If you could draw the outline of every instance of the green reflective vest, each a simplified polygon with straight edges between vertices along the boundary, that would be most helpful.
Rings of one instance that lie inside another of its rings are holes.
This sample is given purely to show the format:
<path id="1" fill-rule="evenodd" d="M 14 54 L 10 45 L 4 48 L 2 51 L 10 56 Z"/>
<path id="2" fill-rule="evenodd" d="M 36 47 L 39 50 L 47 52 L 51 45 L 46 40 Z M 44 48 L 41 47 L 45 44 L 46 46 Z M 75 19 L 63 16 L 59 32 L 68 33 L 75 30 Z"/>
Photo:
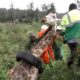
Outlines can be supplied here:
<path id="1" fill-rule="evenodd" d="M 65 31 L 67 26 L 71 25 L 72 24 L 77 21 L 80 21 L 80 11 L 76 9 L 73 10 L 64 15 L 61 22 L 62 30 L 64 30 Z"/>

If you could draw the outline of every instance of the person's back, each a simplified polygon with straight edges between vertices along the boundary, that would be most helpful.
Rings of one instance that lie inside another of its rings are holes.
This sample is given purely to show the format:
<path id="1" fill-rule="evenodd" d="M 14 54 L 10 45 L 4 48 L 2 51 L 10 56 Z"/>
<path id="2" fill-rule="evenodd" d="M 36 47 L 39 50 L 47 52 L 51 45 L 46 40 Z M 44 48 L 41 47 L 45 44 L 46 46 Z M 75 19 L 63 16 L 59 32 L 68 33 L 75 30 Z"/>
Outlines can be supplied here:
<path id="1" fill-rule="evenodd" d="M 75 22 L 79 21 L 80 19 L 80 11 L 76 9 L 73 10 L 64 15 L 63 19 L 61 23 L 62 26 L 65 26 L 66 24 L 66 26 L 74 23 Z M 68 18 L 70 17 L 70 23 L 68 19 Z"/>
<path id="2" fill-rule="evenodd" d="M 64 29 L 65 31 L 66 27 L 68 27 L 72 25 L 77 22 L 80 22 L 80 12 L 77 8 L 76 4 L 72 3 L 69 7 L 69 12 L 66 13 L 63 17 L 61 23 L 63 31 Z"/>
<path id="3" fill-rule="evenodd" d="M 80 19 L 80 11 L 76 9 L 72 10 L 69 12 L 69 14 L 71 18 L 72 23 L 76 21 L 79 21 Z"/>

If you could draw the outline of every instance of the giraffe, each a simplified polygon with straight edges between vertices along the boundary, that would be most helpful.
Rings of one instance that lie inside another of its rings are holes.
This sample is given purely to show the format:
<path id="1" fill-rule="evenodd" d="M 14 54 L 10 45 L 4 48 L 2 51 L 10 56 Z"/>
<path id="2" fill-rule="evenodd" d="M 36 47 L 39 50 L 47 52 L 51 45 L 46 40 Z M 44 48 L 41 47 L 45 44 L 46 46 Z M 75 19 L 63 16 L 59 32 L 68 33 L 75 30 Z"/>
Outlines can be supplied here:
<path id="1" fill-rule="evenodd" d="M 39 69 L 38 68 L 34 66 L 30 66 L 30 64 L 26 63 L 23 61 L 20 62 L 20 63 L 15 66 L 15 67 L 10 70 L 9 77 L 10 80 L 37 80 L 39 73 Z M 52 44 L 53 41 L 54 43 L 55 37 L 55 26 L 57 25 L 53 24 L 55 25 L 50 25 L 49 28 L 43 36 L 35 46 L 31 48 L 32 55 L 38 58 L 41 56 L 44 51 L 44 48 L 47 47 L 47 46 Z"/>
<path id="2" fill-rule="evenodd" d="M 23 61 L 22 62 L 21 61 L 19 65 L 18 63 L 15 67 L 14 65 L 14 69 L 13 67 L 9 74 L 9 80 L 37 80 L 38 74 L 38 69 L 36 67 L 32 66 L 31 66 Z"/>
<path id="3" fill-rule="evenodd" d="M 35 66 L 31 66 L 23 61 L 21 62 L 15 66 L 13 66 L 15 67 L 11 69 L 13 70 L 11 70 L 9 75 L 10 79 L 11 80 L 37 80 L 39 73 L 38 67 L 37 69 Z M 43 53 L 44 49 L 44 47 L 45 47 L 50 44 L 52 44 L 53 40 L 53 35 L 54 37 L 53 32 L 52 25 L 46 34 L 45 32 L 45 36 L 44 34 L 43 38 L 41 38 L 41 40 L 37 43 L 39 44 L 35 45 L 36 46 L 32 48 L 31 51 L 34 56 L 38 57 Z"/>

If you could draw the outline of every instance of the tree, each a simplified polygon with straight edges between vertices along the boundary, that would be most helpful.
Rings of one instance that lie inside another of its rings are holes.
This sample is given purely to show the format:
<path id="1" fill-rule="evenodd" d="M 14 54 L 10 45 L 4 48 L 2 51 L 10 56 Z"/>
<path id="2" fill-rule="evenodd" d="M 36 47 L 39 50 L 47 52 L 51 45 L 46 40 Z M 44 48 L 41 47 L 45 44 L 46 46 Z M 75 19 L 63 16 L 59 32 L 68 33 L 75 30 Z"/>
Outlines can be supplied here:
<path id="1" fill-rule="evenodd" d="M 51 3 L 50 5 L 50 9 L 49 7 L 48 12 L 52 12 L 55 13 L 56 11 L 54 4 L 55 3 Z"/>
<path id="2" fill-rule="evenodd" d="M 35 11 L 35 21 L 38 21 L 39 19 L 39 11 L 38 7 Z"/>
<path id="3" fill-rule="evenodd" d="M 0 22 L 5 22 L 7 18 L 7 14 L 6 16 L 7 10 L 4 8 L 0 8 Z"/>
<path id="4" fill-rule="evenodd" d="M 34 3 L 32 2 L 26 7 L 28 7 L 27 12 L 28 10 L 28 18 L 30 22 L 31 20 L 31 23 L 34 19 L 35 14 L 34 11 Z"/>
<path id="5" fill-rule="evenodd" d="M 14 14 L 13 3 L 11 3 L 10 8 L 8 12 L 9 12 L 9 20 L 13 23 L 14 18 Z"/>
<path id="6" fill-rule="evenodd" d="M 47 4 L 43 4 L 42 7 L 42 11 L 43 15 L 41 16 L 44 16 L 49 13 L 51 12 L 55 13 L 56 11 L 54 4 L 55 3 L 53 3 L 46 5 Z"/>
<path id="7" fill-rule="evenodd" d="M 43 4 L 42 7 L 42 11 L 45 12 L 47 11 L 48 7 L 46 4 Z"/>
<path id="8" fill-rule="evenodd" d="M 45 16 L 47 14 L 48 6 L 49 5 L 43 4 L 42 7 L 42 16 Z"/>

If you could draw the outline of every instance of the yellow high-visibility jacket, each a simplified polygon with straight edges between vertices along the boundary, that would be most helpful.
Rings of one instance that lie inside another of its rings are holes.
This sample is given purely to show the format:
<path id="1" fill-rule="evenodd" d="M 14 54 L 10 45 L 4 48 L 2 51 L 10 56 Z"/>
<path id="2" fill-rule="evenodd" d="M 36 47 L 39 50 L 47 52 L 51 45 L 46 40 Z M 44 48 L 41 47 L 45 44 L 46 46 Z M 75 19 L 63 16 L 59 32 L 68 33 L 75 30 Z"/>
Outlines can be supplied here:
<path id="1" fill-rule="evenodd" d="M 76 9 L 75 9 L 73 10 L 72 10 L 63 16 L 61 23 L 62 29 L 63 30 L 65 31 L 67 26 L 71 26 L 69 25 L 76 23 L 74 22 L 80 21 L 80 11 Z"/>

